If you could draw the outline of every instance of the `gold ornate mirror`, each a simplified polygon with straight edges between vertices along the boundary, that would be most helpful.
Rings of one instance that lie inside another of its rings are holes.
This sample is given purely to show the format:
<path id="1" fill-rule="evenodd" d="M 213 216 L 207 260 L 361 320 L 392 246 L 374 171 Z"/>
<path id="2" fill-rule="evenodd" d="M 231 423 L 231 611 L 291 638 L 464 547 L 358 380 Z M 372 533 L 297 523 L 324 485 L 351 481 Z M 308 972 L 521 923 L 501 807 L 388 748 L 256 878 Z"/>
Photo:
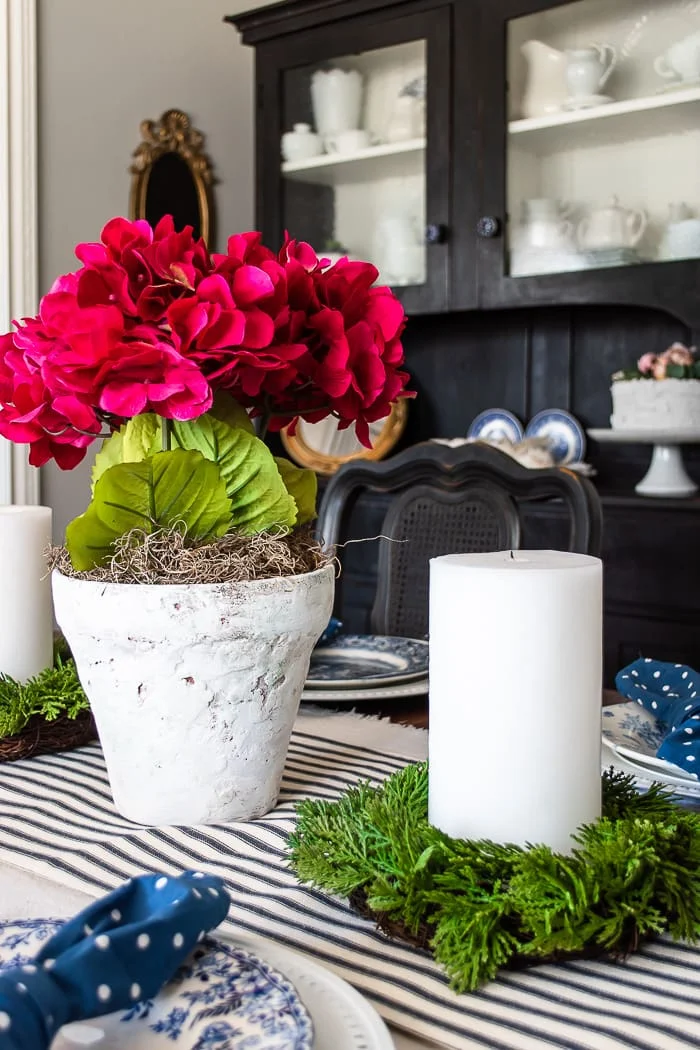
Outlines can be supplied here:
<path id="1" fill-rule="evenodd" d="M 287 454 L 298 464 L 311 469 L 321 475 L 331 475 L 344 463 L 354 459 L 378 460 L 383 458 L 395 447 L 405 428 L 408 412 L 406 400 L 401 399 L 393 404 L 389 416 L 369 425 L 372 448 L 368 449 L 359 442 L 352 427 L 342 431 L 338 431 L 336 418 L 331 417 L 314 424 L 299 420 L 295 434 L 291 437 L 285 429 L 281 433 L 281 439 Z"/>
<path id="2" fill-rule="evenodd" d="M 188 116 L 179 110 L 172 109 L 165 112 L 158 121 L 144 120 L 140 126 L 142 141 L 132 155 L 134 159 L 130 169 L 132 177 L 130 207 L 131 219 L 146 219 L 153 227 L 165 214 L 171 214 L 178 230 L 189 224 L 193 227 L 195 237 L 202 236 L 208 244 L 212 233 L 212 214 L 210 191 L 213 179 L 211 163 L 203 148 L 205 136 L 192 126 Z"/>

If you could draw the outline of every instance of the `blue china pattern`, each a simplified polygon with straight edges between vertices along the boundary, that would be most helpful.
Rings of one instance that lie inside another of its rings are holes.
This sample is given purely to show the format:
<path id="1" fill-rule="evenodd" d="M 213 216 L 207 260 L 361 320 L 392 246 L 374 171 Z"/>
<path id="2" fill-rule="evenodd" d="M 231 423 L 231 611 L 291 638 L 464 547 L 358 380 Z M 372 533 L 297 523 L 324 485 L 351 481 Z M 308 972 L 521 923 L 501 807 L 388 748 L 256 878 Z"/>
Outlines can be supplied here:
<path id="1" fill-rule="evenodd" d="M 523 439 L 524 434 L 522 423 L 514 414 L 504 409 L 487 409 L 478 414 L 472 422 L 468 430 L 467 437 L 473 439 L 492 442 L 499 442 L 505 439 L 517 445 Z"/>
<path id="2" fill-rule="evenodd" d="M 558 409 L 547 409 L 536 414 L 528 424 L 525 433 L 525 438 L 544 438 L 548 440 L 553 459 L 559 466 L 583 461 L 586 449 L 585 433 L 579 422 L 568 412 Z"/>
<path id="3" fill-rule="evenodd" d="M 312 1050 L 313 1029 L 310 1017 L 291 983 L 267 964 L 248 952 L 206 937 L 157 998 L 137 1003 L 126 1011 L 99 1019 L 100 1028 L 110 1029 L 110 1045 L 128 1047 L 131 1042 L 125 1029 L 123 1044 L 111 1041 L 119 1037 L 113 1023 L 145 1026 L 155 1035 L 163 1038 L 162 1045 L 179 1044 L 186 1050 Z M 31 919 L 0 923 L 0 970 L 31 963 L 43 943 L 56 932 L 62 921 L 54 919 Z M 154 1049 L 162 1042 L 154 1039 Z"/>
<path id="4" fill-rule="evenodd" d="M 607 722 L 603 721 L 603 735 L 613 743 L 626 745 L 644 755 L 655 755 L 664 736 L 665 726 L 648 712 L 631 704 L 622 704 L 603 710 L 603 715 Z"/>
<path id="5" fill-rule="evenodd" d="M 346 682 L 408 678 L 427 673 L 428 665 L 428 644 L 425 640 L 385 636 L 359 635 L 344 635 L 337 638 L 312 653 L 306 684 L 315 683 Z"/>

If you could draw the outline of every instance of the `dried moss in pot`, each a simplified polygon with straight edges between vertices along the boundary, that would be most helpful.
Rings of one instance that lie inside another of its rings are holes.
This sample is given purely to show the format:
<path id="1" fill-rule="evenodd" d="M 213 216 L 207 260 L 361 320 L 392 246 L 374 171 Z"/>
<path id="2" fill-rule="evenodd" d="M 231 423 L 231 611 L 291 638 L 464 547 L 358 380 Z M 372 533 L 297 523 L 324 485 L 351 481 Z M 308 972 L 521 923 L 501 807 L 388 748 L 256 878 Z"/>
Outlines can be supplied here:
<path id="1" fill-rule="evenodd" d="M 334 895 L 345 897 L 363 914 L 373 918 L 388 935 L 428 949 L 447 974 L 456 992 L 471 991 L 503 969 L 584 956 L 627 956 L 641 941 L 666 933 L 679 940 L 700 940 L 700 815 L 679 808 L 659 785 L 638 796 L 632 778 L 611 771 L 603 775 L 603 818 L 578 830 L 576 848 L 571 856 L 562 856 L 541 845 L 527 849 L 488 842 L 451 839 L 428 823 L 428 769 L 425 763 L 406 767 L 375 788 L 366 783 L 352 789 L 336 802 L 305 800 L 297 806 L 299 821 L 289 841 L 291 865 L 300 880 Z"/>
<path id="2" fill-rule="evenodd" d="M 299 575 L 313 571 L 330 561 L 313 538 L 311 528 L 301 528 L 287 534 L 282 531 L 265 532 L 248 536 L 232 532 L 211 543 L 196 543 L 188 540 L 185 528 L 174 526 L 148 533 L 140 529 L 134 529 L 114 541 L 114 550 L 109 562 L 86 571 L 77 571 L 73 566 L 68 550 L 64 547 L 53 548 L 49 553 L 49 566 L 70 578 L 111 583 L 176 585 L 238 582 Z"/>

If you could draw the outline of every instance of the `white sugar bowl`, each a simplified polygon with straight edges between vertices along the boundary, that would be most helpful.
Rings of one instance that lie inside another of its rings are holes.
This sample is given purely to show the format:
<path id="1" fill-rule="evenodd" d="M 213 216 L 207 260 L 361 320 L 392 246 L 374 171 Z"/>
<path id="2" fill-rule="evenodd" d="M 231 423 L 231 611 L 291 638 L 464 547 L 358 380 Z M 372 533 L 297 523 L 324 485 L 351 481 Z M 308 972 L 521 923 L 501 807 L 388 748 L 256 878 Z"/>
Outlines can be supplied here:
<path id="1" fill-rule="evenodd" d="M 288 162 L 295 162 L 309 159 L 320 155 L 323 151 L 323 146 L 321 138 L 318 134 L 314 133 L 310 125 L 305 123 L 296 123 L 291 131 L 283 134 L 281 141 L 281 149 L 284 160 Z"/>

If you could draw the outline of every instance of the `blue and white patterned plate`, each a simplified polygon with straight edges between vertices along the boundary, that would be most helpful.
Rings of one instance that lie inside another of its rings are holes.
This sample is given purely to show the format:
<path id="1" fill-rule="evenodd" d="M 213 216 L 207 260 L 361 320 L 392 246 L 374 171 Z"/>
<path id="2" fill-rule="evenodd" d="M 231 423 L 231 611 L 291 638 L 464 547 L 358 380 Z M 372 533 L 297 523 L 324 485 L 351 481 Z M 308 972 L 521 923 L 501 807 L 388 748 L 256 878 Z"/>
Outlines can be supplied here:
<path id="1" fill-rule="evenodd" d="M 428 669 L 428 641 L 398 637 L 367 635 L 340 635 L 331 642 L 313 651 L 305 687 L 319 689 L 365 687 L 400 683 L 426 676 Z"/>
<path id="2" fill-rule="evenodd" d="M 523 438 L 524 434 L 522 424 L 515 415 L 504 409 L 496 408 L 483 411 L 472 421 L 467 434 L 468 438 L 491 442 L 498 442 L 506 439 L 514 444 L 518 444 Z"/>
<path id="3" fill-rule="evenodd" d="M 633 766 L 648 774 L 653 774 L 657 781 L 671 785 L 689 782 L 698 786 L 698 779 L 681 768 L 655 756 L 663 739 L 665 726 L 652 714 L 633 700 L 625 703 L 612 705 L 603 709 L 602 724 L 602 735 L 604 743 L 616 754 Z"/>
<path id="4" fill-rule="evenodd" d="M 529 438 L 546 438 L 549 442 L 552 455 L 556 464 L 564 465 L 581 461 L 585 457 L 586 445 L 585 433 L 579 422 L 568 412 L 558 409 L 550 409 L 538 412 L 528 424 L 524 435 Z"/>
<path id="5" fill-rule="evenodd" d="M 313 1030 L 309 1014 L 289 981 L 254 954 L 206 937 L 157 998 L 135 1004 L 132 1008 L 82 1023 L 65 1026 L 52 1045 L 52 1050 L 66 1050 L 70 1047 L 87 1046 L 112 1050 L 165 1050 L 174 1045 L 183 1050 L 312 1050 Z M 0 970 L 31 962 L 44 943 L 61 925 L 60 920 L 32 919 L 0 923 Z"/>

